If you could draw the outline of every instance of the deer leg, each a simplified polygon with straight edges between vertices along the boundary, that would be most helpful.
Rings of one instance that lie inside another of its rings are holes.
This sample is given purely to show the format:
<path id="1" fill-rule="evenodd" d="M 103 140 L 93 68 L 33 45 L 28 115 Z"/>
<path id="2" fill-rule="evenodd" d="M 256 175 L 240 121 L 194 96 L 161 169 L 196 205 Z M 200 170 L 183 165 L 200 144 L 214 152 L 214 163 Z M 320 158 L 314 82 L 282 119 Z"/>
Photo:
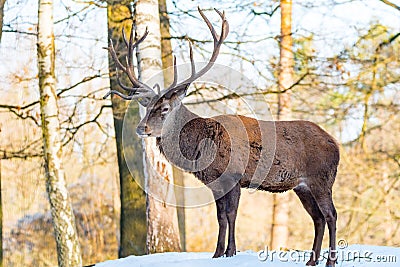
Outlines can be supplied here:
<path id="1" fill-rule="evenodd" d="M 326 265 L 328 267 L 334 267 L 336 260 L 336 228 L 337 214 L 332 198 L 332 193 L 330 188 L 314 186 L 315 187 L 311 187 L 311 191 L 325 219 L 328 226 L 329 234 L 329 252 L 328 259 Z"/>
<path id="2" fill-rule="evenodd" d="M 229 228 L 228 226 L 228 245 L 225 254 L 228 258 L 236 254 L 235 233 L 235 224 L 239 202 L 241 192 L 240 189 L 241 189 L 239 184 L 236 184 L 232 190 L 225 196 L 226 200 L 226 211 Z"/>
<path id="3" fill-rule="evenodd" d="M 306 264 L 308 266 L 315 266 L 318 264 L 318 260 L 320 256 L 321 247 L 326 223 L 325 218 L 318 206 L 316 201 L 311 193 L 310 189 L 306 186 L 295 187 L 294 191 L 297 195 L 302 203 L 305 209 L 311 217 L 313 221 L 314 225 L 315 234 L 313 243 L 312 252 L 310 259 Z"/>
<path id="4" fill-rule="evenodd" d="M 219 228 L 218 238 L 216 250 L 213 256 L 213 258 L 217 258 L 223 256 L 225 247 L 225 240 L 227 225 L 228 219 L 227 221 L 226 206 L 226 199 L 224 195 L 223 197 L 216 199 L 217 216 Z M 216 194 L 214 194 L 215 198 Z"/>

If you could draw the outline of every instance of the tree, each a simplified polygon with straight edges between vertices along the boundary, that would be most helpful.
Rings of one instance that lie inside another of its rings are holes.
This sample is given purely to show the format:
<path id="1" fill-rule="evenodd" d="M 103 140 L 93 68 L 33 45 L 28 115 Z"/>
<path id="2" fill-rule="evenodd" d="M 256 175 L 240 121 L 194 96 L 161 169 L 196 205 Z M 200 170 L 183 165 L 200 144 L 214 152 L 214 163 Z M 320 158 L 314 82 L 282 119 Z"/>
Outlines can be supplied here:
<path id="1" fill-rule="evenodd" d="M 156 146 L 155 138 L 150 138 L 143 141 L 145 148 L 146 156 L 145 165 L 145 172 L 147 199 L 147 221 L 148 225 L 147 234 L 147 248 L 149 253 L 180 250 L 180 243 L 176 208 L 169 205 L 168 200 L 169 188 L 173 181 L 172 167 L 161 154 Z M 160 22 L 158 0 L 138 0 L 135 6 L 135 22 L 137 35 L 141 36 L 148 27 L 149 33 L 147 37 L 138 49 L 138 66 L 139 78 L 145 82 L 151 80 L 163 86 L 164 82 L 162 71 Z"/>
<path id="2" fill-rule="evenodd" d="M 291 116 L 291 111 L 290 90 L 286 90 L 291 87 L 293 83 L 293 66 L 294 64 L 292 48 L 292 18 L 291 20 L 292 12 L 292 0 L 281 0 L 280 4 L 281 12 L 281 24 L 280 47 L 280 57 L 278 83 L 280 93 L 278 95 L 278 103 L 277 120 L 288 120 Z M 288 226 L 289 220 L 289 204 L 288 193 L 284 194 L 274 194 L 273 199 L 273 211 L 272 218 L 271 239 L 270 243 L 272 249 L 278 249 L 283 246 L 287 245 L 289 234 Z"/>
<path id="3" fill-rule="evenodd" d="M 3 235 L 3 214 L 2 199 L 1 188 L 2 190 L 1 183 L 1 158 L 0 161 L 0 267 L 4 266 L 3 265 L 3 241 L 2 243 Z"/>
<path id="4" fill-rule="evenodd" d="M 6 0 L 0 0 L 0 41 L 1 43 L 2 32 L 3 24 L 4 12 L 4 8 Z"/>
<path id="5" fill-rule="evenodd" d="M 55 52 L 53 28 L 53 2 L 50 0 L 40 0 L 38 14 L 38 29 L 37 52 L 38 59 L 40 102 L 42 137 L 44 150 L 44 163 L 46 179 L 46 188 L 50 205 L 57 246 L 58 266 L 82 266 L 80 247 L 76 230 L 75 220 L 65 181 L 65 176 L 62 164 L 60 134 L 60 123 L 58 117 L 58 109 L 55 84 L 55 74 L 54 70 L 55 60 Z"/>
<path id="6" fill-rule="evenodd" d="M 138 136 L 133 132 L 130 136 L 131 140 L 128 147 L 124 148 L 122 142 L 124 117 L 127 115 L 127 109 L 129 104 L 129 120 L 135 125 L 140 121 L 139 107 L 138 103 L 129 103 L 116 96 L 112 96 L 112 105 L 118 163 L 119 173 L 120 195 L 121 206 L 120 217 L 120 226 L 119 257 L 125 257 L 129 255 L 142 255 L 146 253 L 146 199 L 144 191 L 136 181 L 144 181 L 142 143 Z M 114 43 L 122 43 L 121 30 L 131 26 L 130 22 L 131 12 L 128 1 L 110 3 L 107 8 L 108 20 L 108 38 Z M 110 88 L 113 90 L 120 90 L 119 85 L 112 75 L 110 75 Z M 123 63 L 126 53 L 123 45 L 116 46 Z M 115 65 L 110 55 L 109 57 L 109 70 L 110 74 L 115 74 Z M 129 170 L 126 162 L 125 155 L 129 156 L 130 160 L 136 167 Z"/>
<path id="7" fill-rule="evenodd" d="M 398 5 L 397 5 L 391 1 L 387 0 L 378 0 L 380 1 L 387 5 L 392 7 L 400 11 L 400 6 Z"/>
<path id="8" fill-rule="evenodd" d="M 171 42 L 170 25 L 168 13 L 166 0 L 159 0 L 160 27 L 161 33 L 161 41 L 162 63 L 164 74 L 164 86 L 167 86 L 172 83 L 173 79 L 173 54 Z M 181 250 L 186 252 L 186 236 L 185 209 L 183 205 L 184 201 L 184 190 L 176 190 L 175 193 L 177 200 L 178 205 L 177 206 L 178 225 L 179 229 Z M 173 166 L 173 171 L 174 181 L 177 186 L 184 187 L 184 172 Z"/>

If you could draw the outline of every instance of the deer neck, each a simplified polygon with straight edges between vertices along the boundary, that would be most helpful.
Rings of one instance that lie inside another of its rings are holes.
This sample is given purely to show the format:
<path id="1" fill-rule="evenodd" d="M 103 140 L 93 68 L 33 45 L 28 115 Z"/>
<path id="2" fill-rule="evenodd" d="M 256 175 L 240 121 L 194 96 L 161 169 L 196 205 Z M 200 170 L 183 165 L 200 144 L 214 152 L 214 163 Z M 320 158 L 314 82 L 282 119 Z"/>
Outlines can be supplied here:
<path id="1" fill-rule="evenodd" d="M 189 122 L 194 119 L 202 118 L 194 113 L 188 110 L 189 109 L 182 104 L 179 104 L 170 114 L 167 119 L 163 126 L 162 132 L 162 136 L 157 138 L 157 144 L 159 148 L 161 153 L 166 157 L 168 161 L 177 167 L 183 170 L 190 172 L 194 170 L 194 163 L 181 156 L 179 143 L 181 131 L 185 126 Z"/>
<path id="2" fill-rule="evenodd" d="M 179 104 L 171 113 L 168 118 L 166 123 L 164 123 L 163 128 L 163 138 L 166 137 L 171 138 L 175 138 L 179 137 L 180 132 L 183 127 L 190 121 L 197 118 L 201 118 L 198 115 L 190 111 L 187 107 L 182 104 Z"/>

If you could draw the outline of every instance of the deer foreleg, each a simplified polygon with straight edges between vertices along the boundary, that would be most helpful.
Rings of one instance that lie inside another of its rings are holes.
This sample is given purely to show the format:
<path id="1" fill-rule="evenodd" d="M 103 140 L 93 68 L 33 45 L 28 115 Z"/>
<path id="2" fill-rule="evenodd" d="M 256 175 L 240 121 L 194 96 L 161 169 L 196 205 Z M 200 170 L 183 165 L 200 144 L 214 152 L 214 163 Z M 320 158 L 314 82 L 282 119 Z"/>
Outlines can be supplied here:
<path id="1" fill-rule="evenodd" d="M 226 211 L 226 201 L 225 196 L 222 197 L 216 200 L 217 216 L 219 228 L 218 238 L 216 250 L 213 256 L 213 258 L 217 258 L 222 256 L 224 254 L 225 244 L 225 240 L 227 225 L 228 221 Z"/>

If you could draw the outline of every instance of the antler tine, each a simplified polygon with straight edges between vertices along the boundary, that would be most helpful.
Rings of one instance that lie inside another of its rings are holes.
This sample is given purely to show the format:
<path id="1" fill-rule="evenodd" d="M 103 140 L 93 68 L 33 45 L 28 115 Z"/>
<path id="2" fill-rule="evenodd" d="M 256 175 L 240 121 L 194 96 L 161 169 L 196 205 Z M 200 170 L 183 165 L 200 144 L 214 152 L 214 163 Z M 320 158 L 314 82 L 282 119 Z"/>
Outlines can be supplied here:
<path id="1" fill-rule="evenodd" d="M 132 24 L 129 40 L 129 43 L 126 37 L 125 31 L 123 27 L 122 32 L 123 40 L 128 50 L 128 59 L 126 60 L 127 62 L 127 68 L 133 68 L 131 62 L 132 64 L 132 60 L 133 50 L 131 52 L 131 46 L 133 39 L 133 33 L 134 25 Z"/>
<path id="2" fill-rule="evenodd" d="M 191 73 L 190 77 L 181 82 L 177 85 L 175 85 L 176 73 L 175 75 L 176 68 L 174 74 L 174 78 L 173 87 L 172 85 L 165 90 L 165 93 L 170 93 L 181 90 L 186 90 L 189 85 L 195 80 L 205 74 L 213 65 L 219 53 L 219 49 L 223 42 L 226 38 L 229 32 L 229 25 L 225 17 L 224 12 L 221 12 L 216 9 L 215 10 L 222 19 L 221 33 L 219 37 L 214 28 L 209 20 L 205 15 L 202 10 L 198 6 L 198 11 L 208 27 L 213 37 L 214 47 L 212 55 L 209 61 L 200 71 L 196 72 L 195 65 L 193 57 L 193 49 L 190 41 L 189 40 L 190 57 L 191 69 Z"/>
<path id="3" fill-rule="evenodd" d="M 116 67 L 119 68 L 125 72 L 126 70 L 125 66 L 120 62 L 117 55 L 116 54 L 112 40 L 110 38 L 110 44 L 108 48 L 107 49 L 110 53 L 113 59 L 116 64 Z"/>
<path id="4" fill-rule="evenodd" d="M 118 73 L 118 69 L 116 67 L 116 72 L 117 82 L 120 87 L 126 91 L 133 93 L 139 92 L 139 93 L 143 92 L 147 92 L 147 89 L 143 89 L 142 87 L 134 88 L 129 87 L 123 84 Z"/>
<path id="5" fill-rule="evenodd" d="M 173 81 L 170 86 L 166 89 L 164 90 L 166 91 L 170 90 L 170 89 L 175 87 L 177 83 L 177 69 L 176 60 L 176 56 L 174 56 L 173 67 L 174 67 L 173 80 Z"/>
<path id="6" fill-rule="evenodd" d="M 122 28 L 122 34 L 123 40 L 127 48 L 129 45 L 129 44 L 126 37 L 125 30 L 126 29 Z M 131 34 L 132 36 L 132 31 Z"/>
<path id="7" fill-rule="evenodd" d="M 104 95 L 103 99 L 105 99 L 110 95 L 115 94 L 126 100 L 131 100 L 132 98 L 132 96 L 129 96 L 122 93 L 116 90 L 111 90 L 107 92 L 106 95 Z"/>
<path id="8" fill-rule="evenodd" d="M 120 87 L 124 90 L 129 92 L 128 96 L 118 91 L 112 90 L 104 96 L 107 97 L 111 94 L 116 94 L 121 97 L 127 100 L 154 96 L 154 91 L 147 85 L 139 81 L 136 77 L 134 73 L 134 68 L 132 59 L 134 50 L 140 43 L 144 41 L 148 34 L 148 30 L 146 27 L 145 33 L 135 43 L 133 41 L 134 28 L 132 24 L 131 33 L 130 31 L 129 42 L 126 37 L 125 30 L 122 30 L 122 34 L 123 40 L 128 50 L 128 55 L 125 57 L 126 61 L 126 66 L 122 64 L 117 55 L 112 41 L 110 38 L 110 44 L 108 48 L 107 48 L 110 53 L 112 58 L 116 65 L 116 71 L 117 81 Z M 122 70 L 128 77 L 133 86 L 134 87 L 129 87 L 123 84 L 120 78 L 119 74 L 119 70 Z"/>
<path id="9" fill-rule="evenodd" d="M 106 93 L 106 95 L 102 98 L 105 99 L 110 95 L 113 94 L 115 94 L 126 100 L 138 99 L 142 98 L 151 97 L 155 94 L 153 92 L 153 94 L 149 92 L 144 94 L 138 94 L 130 95 L 126 95 L 116 90 L 110 90 L 110 91 Z"/>
<path id="10" fill-rule="evenodd" d="M 222 25 L 221 33 L 219 41 L 220 42 L 222 43 L 226 38 L 229 32 L 229 25 L 225 17 L 225 11 L 221 12 L 215 8 L 213 9 L 218 13 L 221 18 L 223 22 Z"/>
<path id="11" fill-rule="evenodd" d="M 133 65 L 129 62 L 132 60 L 128 57 L 130 56 L 126 56 L 125 58 L 126 64 L 127 65 L 125 73 L 126 73 L 128 77 L 131 82 L 135 87 L 136 88 L 144 86 L 142 87 L 146 86 L 145 85 L 141 83 L 138 79 L 136 79 L 133 68 Z"/>
<path id="12" fill-rule="evenodd" d="M 214 44 L 216 42 L 218 38 L 217 39 L 217 34 L 214 28 L 211 23 L 200 8 L 198 5 L 198 10 L 201 16 L 206 23 L 206 24 L 211 32 L 212 36 L 214 40 Z"/>
<path id="13" fill-rule="evenodd" d="M 117 81 L 120 86 L 125 90 L 131 92 L 136 92 L 137 89 L 135 88 L 131 88 L 124 85 L 122 83 L 120 80 L 118 73 L 118 69 L 120 69 L 126 73 L 127 72 L 127 68 L 121 63 L 116 54 L 113 44 L 112 40 L 110 40 L 110 44 L 108 48 L 107 49 L 110 53 L 113 59 L 116 64 L 116 71 Z M 104 96 L 104 98 L 108 97 L 110 94 L 114 93 L 115 90 L 112 90 Z"/>
<path id="14" fill-rule="evenodd" d="M 127 47 L 128 49 L 128 55 L 126 58 L 127 64 L 126 71 L 125 71 L 132 84 L 136 87 L 141 87 L 148 90 L 153 91 L 150 87 L 143 83 L 138 80 L 135 76 L 133 69 L 132 58 L 134 49 L 141 43 L 144 41 L 147 36 L 149 32 L 147 27 L 146 26 L 145 32 L 142 37 L 138 39 L 134 44 L 133 42 L 134 28 L 132 24 L 131 31 L 129 41 L 129 43 Z"/>
<path id="15" fill-rule="evenodd" d="M 189 39 L 189 46 L 190 54 L 191 70 L 191 76 L 194 76 L 195 74 L 195 64 L 193 58 L 193 50 L 192 45 Z"/>
<path id="16" fill-rule="evenodd" d="M 186 79 L 182 82 L 178 84 L 175 88 L 181 88 L 181 85 L 188 85 L 192 82 L 206 73 L 213 65 L 219 53 L 219 49 L 223 42 L 226 38 L 229 32 L 229 25 L 225 17 L 224 13 L 219 11 L 216 9 L 214 10 L 218 13 L 222 20 L 221 34 L 218 36 L 214 28 L 208 18 L 204 14 L 202 10 L 198 6 L 198 11 L 207 25 L 212 35 L 214 43 L 214 47 L 212 55 L 208 63 L 200 71 L 196 72 L 193 57 L 193 51 L 191 43 L 189 41 L 190 55 L 191 67 L 192 69 L 190 77 Z"/>
<path id="17" fill-rule="evenodd" d="M 129 45 L 127 45 L 128 49 L 129 63 L 131 65 L 129 65 L 133 70 L 132 62 L 132 58 L 134 49 L 141 43 L 142 43 L 149 33 L 148 29 L 146 26 L 145 32 L 141 38 L 139 39 L 134 43 L 133 42 L 133 33 L 134 25 L 132 24 L 131 32 L 130 36 Z"/>

